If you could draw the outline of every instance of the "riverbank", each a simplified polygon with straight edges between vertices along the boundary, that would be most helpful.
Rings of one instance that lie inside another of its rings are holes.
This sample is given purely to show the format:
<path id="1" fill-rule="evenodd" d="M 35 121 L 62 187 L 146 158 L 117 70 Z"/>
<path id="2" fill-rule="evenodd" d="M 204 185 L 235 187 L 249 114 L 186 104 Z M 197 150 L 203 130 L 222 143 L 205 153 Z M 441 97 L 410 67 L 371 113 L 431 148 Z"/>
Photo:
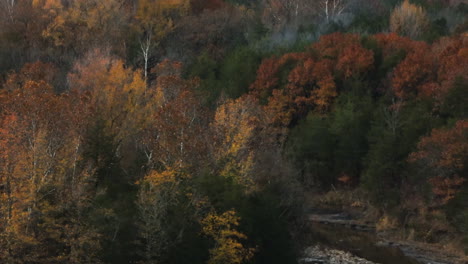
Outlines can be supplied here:
<path id="1" fill-rule="evenodd" d="M 318 197 L 312 197 L 310 206 L 307 210 L 307 220 L 309 223 L 313 238 L 318 244 L 355 255 L 373 263 L 397 263 L 401 264 L 406 263 L 457 264 L 464 264 L 468 263 L 468 258 L 462 253 L 439 243 L 424 243 L 419 241 L 402 238 L 403 231 L 393 224 L 386 223 L 387 219 L 373 215 L 368 207 L 362 205 L 366 203 L 359 199 L 353 200 L 349 199 L 347 204 L 335 202 L 320 203 Z M 351 206 L 352 203 L 360 205 L 358 206 Z M 337 262 L 340 263 L 354 263 L 352 262 Z"/>
<path id="2" fill-rule="evenodd" d="M 304 257 L 299 260 L 299 264 L 375 264 L 375 263 L 362 258 L 356 256 L 348 252 L 340 250 L 328 248 L 321 246 L 316 245 L 309 247 L 304 250 Z"/>

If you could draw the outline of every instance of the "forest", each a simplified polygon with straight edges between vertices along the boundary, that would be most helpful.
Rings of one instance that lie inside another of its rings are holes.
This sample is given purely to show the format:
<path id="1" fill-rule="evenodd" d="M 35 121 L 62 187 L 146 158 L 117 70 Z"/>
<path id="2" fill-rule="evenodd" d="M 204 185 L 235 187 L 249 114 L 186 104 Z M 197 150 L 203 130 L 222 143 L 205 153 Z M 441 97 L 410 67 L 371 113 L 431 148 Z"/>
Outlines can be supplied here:
<path id="1" fill-rule="evenodd" d="M 298 263 L 308 229 L 305 207 L 359 210 L 377 224 L 377 228 L 406 240 L 436 245 L 463 255 L 468 253 L 468 6 L 466 0 L 25 0 L 0 0 L 0 263 L 12 264 L 107 263 L 277 264 Z"/>

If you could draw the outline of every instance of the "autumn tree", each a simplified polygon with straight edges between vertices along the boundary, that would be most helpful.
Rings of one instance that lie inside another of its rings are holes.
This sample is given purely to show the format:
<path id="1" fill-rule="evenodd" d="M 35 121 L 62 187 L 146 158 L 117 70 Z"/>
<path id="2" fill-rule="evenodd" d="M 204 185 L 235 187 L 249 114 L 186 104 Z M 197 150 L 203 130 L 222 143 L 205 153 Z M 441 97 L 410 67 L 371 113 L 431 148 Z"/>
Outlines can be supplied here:
<path id="1" fill-rule="evenodd" d="M 429 21 L 425 11 L 422 7 L 410 3 L 409 0 L 405 0 L 402 4 L 396 7 L 393 11 L 390 18 L 390 30 L 399 34 L 405 36 L 415 39 L 421 36 L 427 28 L 429 24 Z"/>
<path id="2" fill-rule="evenodd" d="M 3 191 L 7 202 L 7 220 L 5 235 L 1 242 L 7 251 L 5 257 L 11 261 L 30 261 L 38 263 L 46 263 L 56 261 L 66 261 L 72 263 L 91 263 L 97 261 L 95 254 L 85 253 L 88 247 L 99 247 L 99 243 L 92 242 L 98 237 L 94 229 L 87 226 L 86 218 L 82 216 L 82 212 L 91 206 L 88 202 L 91 193 L 88 185 L 92 180 L 92 169 L 81 162 L 82 143 L 80 138 L 83 124 L 70 110 L 71 102 L 76 102 L 81 100 L 69 100 L 68 95 L 56 95 L 47 81 L 47 67 L 40 68 L 46 64 L 37 63 L 28 65 L 20 73 L 12 74 L 8 80 L 5 109 L 9 114 L 5 116 L 2 147 L 6 151 L 2 161 L 5 166 L 2 175 L 8 184 Z M 24 250 L 30 252 L 25 255 Z M 46 71 L 41 74 L 41 69 Z"/>
<path id="3" fill-rule="evenodd" d="M 93 108 L 93 119 L 88 121 L 103 122 L 103 133 L 113 138 L 114 149 L 112 155 L 120 156 L 118 151 L 122 145 L 129 144 L 133 136 L 143 129 L 147 120 L 150 104 L 148 99 L 151 95 L 147 90 L 146 84 L 140 72 L 126 68 L 123 62 L 106 55 L 97 50 L 91 52 L 84 58 L 76 63 L 68 78 L 72 91 L 89 94 L 89 103 Z"/>
<path id="4" fill-rule="evenodd" d="M 463 78 L 468 75 L 468 42 L 461 37 L 452 37 L 450 38 L 444 38 L 440 40 L 431 47 L 431 51 L 435 56 L 438 63 L 437 72 L 437 83 L 440 85 L 433 91 L 432 96 L 441 101 L 450 91 L 458 78 Z"/>
<path id="5" fill-rule="evenodd" d="M 152 171 L 139 182 L 139 189 L 137 203 L 139 214 L 139 223 L 138 227 L 142 251 L 141 255 L 143 259 L 142 263 L 159 263 L 165 256 L 169 250 L 183 239 L 185 234 L 185 229 L 189 227 L 189 222 L 188 216 L 190 204 L 189 205 L 187 185 L 189 184 L 190 176 L 180 170 L 168 168 L 162 172 Z"/>
<path id="6" fill-rule="evenodd" d="M 33 7 L 32 1 L 16 0 L 2 0 L 0 3 L 0 39 L 2 62 L 0 66 L 4 74 L 11 70 L 19 70 L 25 63 L 39 60 L 41 56 L 47 53 L 41 34 L 44 29 L 50 21 L 50 17 L 44 16 L 43 11 Z M 2 7 L 12 6 L 8 11 L 2 12 Z"/>
<path id="7" fill-rule="evenodd" d="M 158 46 L 161 41 L 169 32 L 173 31 L 176 25 L 174 20 L 187 12 L 190 7 L 190 2 L 187 0 L 165 0 L 161 1 L 147 0 L 140 0 L 138 3 L 138 7 L 136 15 L 137 24 L 136 25 L 140 33 L 140 48 L 144 61 L 144 67 L 143 71 L 145 79 L 146 80 L 149 71 L 148 64 L 151 54 L 153 48 Z"/>
<path id="8" fill-rule="evenodd" d="M 426 96 L 432 93 L 430 86 L 434 81 L 435 72 L 434 74 L 435 67 L 433 59 L 430 54 L 428 45 L 424 43 L 419 43 L 418 47 L 408 53 L 403 61 L 396 66 L 393 72 L 392 84 L 395 95 L 404 99 L 417 95 Z"/>
<path id="9" fill-rule="evenodd" d="M 236 100 L 228 101 L 217 109 L 214 120 L 213 125 L 216 134 L 219 139 L 219 144 L 216 148 L 216 159 L 222 162 L 224 167 L 221 174 L 227 177 L 233 177 L 236 182 L 250 188 L 254 187 L 253 169 L 256 152 L 254 151 L 263 143 L 259 131 L 266 125 L 265 121 L 269 118 L 253 97 L 243 97 Z"/>
<path id="10" fill-rule="evenodd" d="M 434 129 L 429 136 L 422 138 L 418 144 L 418 150 L 410 155 L 409 161 L 419 164 L 424 171 L 428 173 L 428 180 L 432 187 L 433 192 L 437 200 L 444 204 L 455 197 L 458 189 L 466 180 L 464 172 L 466 172 L 465 164 L 467 163 L 468 151 L 468 146 L 467 142 L 468 136 L 468 122 L 464 120 L 458 120 L 453 128 L 445 129 Z"/>
<path id="11" fill-rule="evenodd" d="M 12 151 L 14 146 L 21 142 L 21 138 L 11 132 L 19 129 L 22 124 L 18 124 L 18 118 L 14 115 L 7 115 L 2 117 L 2 125 L 0 130 L 1 140 L 0 154 L 2 170 L 0 171 L 1 187 L 1 196 L 0 219 L 1 223 L 0 236 L 0 242 L 2 249 L 1 259 L 6 262 L 13 262 L 19 259 L 26 249 L 27 251 L 27 246 L 32 244 L 33 240 L 27 236 L 23 235 L 24 225 L 25 221 L 24 206 L 28 201 L 24 199 L 28 190 L 28 178 L 24 175 L 12 174 L 15 170 L 15 163 L 20 160 L 20 155 Z"/>
<path id="12" fill-rule="evenodd" d="M 123 37 L 127 23 L 128 16 L 122 8 L 122 0 L 98 1 L 92 1 L 80 0 L 72 1 L 67 5 L 63 6 L 62 1 L 52 0 L 43 1 L 37 0 L 34 3 L 36 9 L 41 9 L 45 12 L 45 16 L 52 18 L 51 21 L 43 31 L 42 36 L 56 47 L 71 50 L 78 54 L 86 52 L 90 46 L 91 48 L 104 47 L 111 47 L 114 51 L 118 51 L 122 54 Z"/>
<path id="13" fill-rule="evenodd" d="M 166 167 L 181 167 L 185 168 L 189 167 L 194 168 L 200 167 L 207 159 L 211 147 L 205 143 L 210 139 L 211 135 L 210 130 L 206 128 L 209 119 L 209 114 L 195 93 L 194 89 L 198 84 L 197 80 L 193 79 L 186 80 L 181 77 L 181 64 L 177 62 L 173 62 L 166 60 L 155 67 L 155 72 L 158 77 L 155 82 L 153 104 L 147 106 L 152 108 L 149 112 L 148 122 L 140 137 L 140 147 L 146 157 L 147 165 L 151 169 L 159 166 Z"/>
<path id="14" fill-rule="evenodd" d="M 242 243 L 242 241 L 247 239 L 247 236 L 237 230 L 241 218 L 237 216 L 235 211 L 231 210 L 218 215 L 213 212 L 207 215 L 202 221 L 203 233 L 213 239 L 215 243 L 213 248 L 210 251 L 210 258 L 208 261 L 209 264 L 219 264 L 223 263 L 236 264 L 244 263 L 253 257 L 254 249 L 245 247 Z"/>
<path id="15" fill-rule="evenodd" d="M 256 96 L 262 101 L 267 101 L 271 111 L 275 111 L 278 116 L 277 122 L 286 125 L 295 119 L 306 116 L 308 111 L 313 110 L 320 112 L 326 112 L 338 94 L 336 79 L 346 80 L 362 78 L 373 68 L 374 56 L 372 51 L 365 49 L 361 44 L 358 36 L 354 34 L 347 34 L 335 33 L 324 37 L 310 47 L 313 52 L 295 53 L 286 54 L 277 59 L 273 58 L 265 59 L 259 67 L 256 80 L 251 86 L 251 93 Z"/>

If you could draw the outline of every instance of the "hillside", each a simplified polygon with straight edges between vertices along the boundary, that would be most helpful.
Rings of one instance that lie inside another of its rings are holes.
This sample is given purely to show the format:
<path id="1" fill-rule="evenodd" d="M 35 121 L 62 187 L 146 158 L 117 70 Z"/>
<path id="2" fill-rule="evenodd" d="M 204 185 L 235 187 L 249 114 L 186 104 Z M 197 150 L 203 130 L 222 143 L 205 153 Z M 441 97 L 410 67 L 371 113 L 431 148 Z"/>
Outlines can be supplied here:
<path id="1" fill-rule="evenodd" d="M 310 210 L 349 214 L 387 240 L 428 249 L 437 248 L 441 255 L 466 259 L 468 247 L 468 3 L 463 0 L 319 0 L 0 0 L 0 264 L 96 263 L 196 263 L 221 264 L 262 263 L 298 263 L 301 259 L 318 257 L 330 259 L 337 254 L 356 262 L 363 261 L 351 248 L 320 248 L 322 229 L 310 223 Z M 332 236 L 342 234 L 341 228 L 332 229 Z"/>

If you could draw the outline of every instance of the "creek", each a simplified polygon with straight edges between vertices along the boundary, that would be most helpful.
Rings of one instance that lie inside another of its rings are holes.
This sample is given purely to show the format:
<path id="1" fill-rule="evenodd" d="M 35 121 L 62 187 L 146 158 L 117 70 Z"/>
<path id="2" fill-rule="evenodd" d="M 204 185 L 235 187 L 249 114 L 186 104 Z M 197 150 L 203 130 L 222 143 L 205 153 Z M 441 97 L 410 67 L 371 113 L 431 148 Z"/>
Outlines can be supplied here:
<path id="1" fill-rule="evenodd" d="M 369 264 L 373 263 L 388 264 L 450 264 L 461 263 L 447 255 L 442 255 L 424 248 L 419 247 L 410 243 L 399 243 L 386 240 L 377 234 L 373 225 L 369 223 L 363 224 L 358 221 L 351 219 L 343 213 L 336 214 L 311 214 L 309 217 L 309 227 L 310 232 L 308 235 L 309 247 L 304 250 L 304 255 L 299 263 L 316 264 L 345 264 L 364 263 Z"/>

